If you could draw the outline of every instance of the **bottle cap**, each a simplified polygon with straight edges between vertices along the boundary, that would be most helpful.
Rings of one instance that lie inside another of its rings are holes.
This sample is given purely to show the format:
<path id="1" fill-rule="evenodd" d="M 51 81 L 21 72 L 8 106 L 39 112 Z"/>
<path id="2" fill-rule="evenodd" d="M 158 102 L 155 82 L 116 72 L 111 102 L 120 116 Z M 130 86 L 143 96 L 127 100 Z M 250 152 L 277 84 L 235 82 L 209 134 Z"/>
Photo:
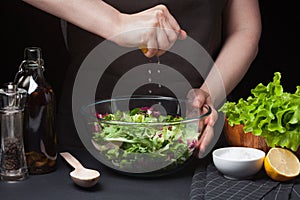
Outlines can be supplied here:
<path id="1" fill-rule="evenodd" d="M 3 89 L 6 93 L 16 93 L 17 91 L 17 85 L 11 82 L 7 82 L 9 83 L 5 83 Z"/>
<path id="2" fill-rule="evenodd" d="M 37 47 L 28 47 L 24 49 L 24 60 L 25 60 L 29 63 L 35 63 L 39 65 L 43 65 L 44 63 L 42 57 L 42 52 L 41 48 Z"/>
<path id="3" fill-rule="evenodd" d="M 0 110 L 22 110 L 24 107 L 27 95 L 27 91 L 24 89 L 16 87 L 18 86 L 12 82 L 11 82 L 3 84 L 5 85 L 0 90 Z"/>

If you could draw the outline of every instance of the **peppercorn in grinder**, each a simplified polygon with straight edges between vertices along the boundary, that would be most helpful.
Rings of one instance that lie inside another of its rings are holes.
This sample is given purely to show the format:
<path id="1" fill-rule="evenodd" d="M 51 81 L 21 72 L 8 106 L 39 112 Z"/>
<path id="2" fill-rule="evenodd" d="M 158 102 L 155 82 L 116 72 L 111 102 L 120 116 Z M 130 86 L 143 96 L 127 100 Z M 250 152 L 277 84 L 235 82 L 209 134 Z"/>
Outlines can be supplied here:
<path id="1" fill-rule="evenodd" d="M 6 83 L 2 89 L 0 89 L 0 124 L 1 138 L 0 161 L 0 175 L 2 180 L 7 181 L 14 181 L 26 179 L 28 172 L 24 150 L 23 139 L 23 113 L 26 100 L 27 96 L 27 92 L 25 89 L 17 88 L 17 85 L 10 83 Z"/>

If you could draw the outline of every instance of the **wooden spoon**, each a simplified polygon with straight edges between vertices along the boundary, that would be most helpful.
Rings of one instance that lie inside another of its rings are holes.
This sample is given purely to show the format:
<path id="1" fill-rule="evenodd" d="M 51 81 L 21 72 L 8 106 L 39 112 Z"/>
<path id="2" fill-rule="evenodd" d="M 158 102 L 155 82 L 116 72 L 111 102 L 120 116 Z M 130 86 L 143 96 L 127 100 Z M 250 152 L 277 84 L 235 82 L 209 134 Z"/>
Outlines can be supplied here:
<path id="1" fill-rule="evenodd" d="M 78 185 L 82 187 L 91 187 L 95 185 L 98 181 L 100 177 L 100 173 L 98 171 L 91 169 L 86 168 L 74 157 L 69 153 L 67 152 L 63 152 L 59 154 L 75 169 L 71 172 L 70 171 L 70 175 L 73 181 Z"/>

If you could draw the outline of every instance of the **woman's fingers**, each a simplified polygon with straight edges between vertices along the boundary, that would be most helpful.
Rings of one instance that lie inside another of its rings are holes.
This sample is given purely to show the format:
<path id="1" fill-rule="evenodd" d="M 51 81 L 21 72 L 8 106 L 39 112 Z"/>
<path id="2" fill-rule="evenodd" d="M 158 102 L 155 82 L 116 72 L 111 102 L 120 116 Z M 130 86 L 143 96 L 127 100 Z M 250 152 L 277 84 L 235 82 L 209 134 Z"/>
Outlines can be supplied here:
<path id="1" fill-rule="evenodd" d="M 152 26 L 156 29 L 156 34 L 154 35 L 149 34 L 150 38 L 146 39 L 147 43 L 146 45 L 147 49 L 153 49 L 149 53 L 149 50 L 145 53 L 145 50 L 144 52 L 145 56 L 150 57 L 154 56 L 155 55 L 159 56 L 163 54 L 169 49 L 170 49 L 177 39 L 185 39 L 186 37 L 186 32 L 182 30 L 181 29 L 179 25 L 175 19 L 164 5 L 160 5 L 155 7 L 150 11 L 154 12 L 156 18 L 153 22 Z M 154 44 L 155 40 L 156 38 L 156 44 Z M 155 48 L 157 49 L 155 52 Z"/>
<path id="2" fill-rule="evenodd" d="M 156 35 L 157 37 L 156 31 L 154 30 L 152 35 L 149 39 L 147 45 L 147 52 L 143 54 L 145 55 L 145 56 L 150 58 L 156 55 L 158 51 L 158 46 L 157 39 Z"/>
<path id="3" fill-rule="evenodd" d="M 141 49 L 145 56 L 149 57 L 158 56 L 163 54 L 170 49 L 177 39 L 184 39 L 187 37 L 186 32 L 181 29 L 179 25 L 175 19 L 170 13 L 166 6 L 162 5 L 158 5 L 149 9 L 133 14 L 125 14 L 121 13 L 119 17 L 120 19 L 120 26 L 118 26 L 119 34 L 111 38 L 111 40 L 121 46 L 128 47 L 137 47 Z"/>
<path id="4" fill-rule="evenodd" d="M 200 89 L 194 89 L 190 90 L 187 96 L 188 99 L 192 100 L 192 104 L 194 108 L 202 109 L 203 105 L 205 104 L 210 106 L 212 111 L 210 115 L 206 117 L 204 121 L 200 121 L 199 124 L 199 130 L 201 133 L 200 137 L 196 145 L 198 149 L 198 157 L 201 158 L 206 155 L 207 148 L 213 140 L 214 136 L 214 126 L 218 118 L 218 114 L 212 103 L 212 101 L 210 95 L 206 92 Z"/>
<path id="5" fill-rule="evenodd" d="M 214 135 L 214 131 L 213 127 L 207 124 L 203 131 L 202 135 L 201 136 L 196 145 L 197 148 L 198 146 L 198 157 L 201 158 L 205 155 L 206 155 L 207 148 L 209 144 L 213 141 Z"/>
<path id="6" fill-rule="evenodd" d="M 171 44 L 168 36 L 166 32 L 166 25 L 167 25 L 165 21 L 165 17 L 162 11 L 157 17 L 158 17 L 159 23 L 159 28 L 156 29 L 157 37 L 158 51 L 156 55 L 159 56 L 163 54 L 170 48 Z"/>
<path id="7" fill-rule="evenodd" d="M 187 33 L 183 30 L 181 29 L 178 35 L 178 39 L 181 40 L 183 40 L 187 38 Z"/>
<path id="8" fill-rule="evenodd" d="M 187 38 L 187 34 L 180 26 L 175 19 L 166 8 L 165 13 L 166 11 L 166 17 L 167 26 L 166 28 L 170 30 L 174 30 L 174 32 L 170 32 L 170 34 L 169 36 L 171 40 L 174 40 L 174 42 L 178 39 L 182 40 Z"/>

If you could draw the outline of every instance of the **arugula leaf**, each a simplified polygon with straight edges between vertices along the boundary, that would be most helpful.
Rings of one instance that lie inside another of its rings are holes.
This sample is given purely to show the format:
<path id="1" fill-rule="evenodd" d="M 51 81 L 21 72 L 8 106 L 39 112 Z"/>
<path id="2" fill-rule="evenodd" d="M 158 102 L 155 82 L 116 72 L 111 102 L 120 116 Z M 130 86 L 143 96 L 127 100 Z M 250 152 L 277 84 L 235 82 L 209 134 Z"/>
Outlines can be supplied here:
<path id="1" fill-rule="evenodd" d="M 132 116 L 136 114 L 140 111 L 140 108 L 135 108 L 130 111 L 130 116 Z"/>
<path id="2" fill-rule="evenodd" d="M 300 86 L 297 86 L 295 93 L 284 92 L 283 86 L 280 83 L 281 75 L 278 71 L 274 73 L 273 81 L 266 86 L 261 83 L 251 90 L 252 97 L 251 95 L 245 100 L 241 98 L 238 103 L 232 102 L 226 102 L 219 110 L 226 114 L 228 121 L 231 126 L 239 124 L 243 124 L 245 133 L 252 132 L 254 135 L 261 136 L 266 140 L 268 146 L 271 147 L 279 146 L 288 148 L 296 152 L 300 144 Z"/>

